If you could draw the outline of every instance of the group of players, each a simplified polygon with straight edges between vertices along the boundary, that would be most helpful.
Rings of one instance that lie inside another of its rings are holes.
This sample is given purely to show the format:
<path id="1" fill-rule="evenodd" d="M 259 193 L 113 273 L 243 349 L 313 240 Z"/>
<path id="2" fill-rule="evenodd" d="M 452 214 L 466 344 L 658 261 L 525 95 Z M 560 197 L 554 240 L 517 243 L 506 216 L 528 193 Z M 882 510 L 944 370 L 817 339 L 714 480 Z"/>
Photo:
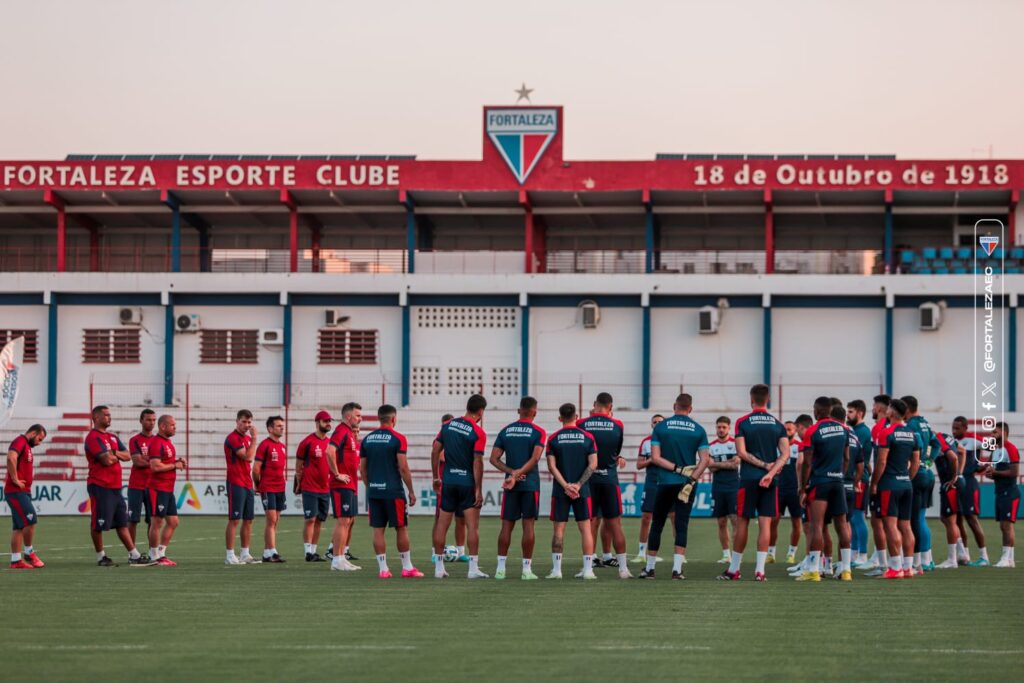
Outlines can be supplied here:
<path id="1" fill-rule="evenodd" d="M 793 521 L 786 561 L 795 564 L 801 530 L 806 540 L 806 557 L 789 569 L 798 581 L 820 581 L 825 574 L 850 582 L 855 566 L 887 579 L 906 578 L 935 569 L 926 517 L 937 475 L 949 557 L 936 568 L 989 564 L 979 517 L 978 477 L 992 478 L 1004 548 L 996 567 L 1014 567 L 1014 528 L 1019 502 L 1019 455 L 1003 422 L 986 435 L 970 433 L 966 418 L 956 417 L 949 433 L 936 432 L 919 413 L 915 397 L 875 396 L 872 429 L 865 424 L 865 402 L 819 397 L 812 413 L 784 423 L 768 412 L 769 387 L 757 384 L 750 389 L 751 412 L 735 420 L 717 418 L 714 441 L 692 417 L 693 397 L 680 393 L 669 417 L 653 416 L 651 433 L 640 445 L 637 467 L 645 472 L 639 552 L 634 561 L 645 565 L 638 578 L 653 580 L 666 522 L 675 529 L 671 579 L 683 580 L 688 527 L 698 482 L 707 471 L 726 569 L 718 579 L 738 581 L 751 518 L 757 520 L 755 581 L 765 581 L 765 564 L 775 562 L 780 518 L 787 512 Z M 559 407 L 559 429 L 549 435 L 535 423 L 538 402 L 530 396 L 520 400 L 519 419 L 501 429 L 492 445 L 488 463 L 504 474 L 495 579 L 504 579 L 515 524 L 522 522 L 522 580 L 537 580 L 531 568 L 540 503 L 540 460 L 544 456 L 551 479 L 552 569 L 546 578 L 561 579 L 565 531 L 571 512 L 580 532 L 584 563 L 576 578 L 596 580 L 595 567 L 616 567 L 620 578 L 631 578 L 621 518 L 623 511 L 618 471 L 627 465 L 622 455 L 625 428 L 613 415 L 613 397 L 600 392 L 586 418 L 569 402 Z M 394 528 L 404 578 L 423 577 L 411 561 L 407 508 L 416 504 L 405 438 L 397 429 L 397 408 L 385 404 L 377 410 L 378 428 L 361 435 L 362 406 L 345 403 L 337 426 L 327 410 L 314 415 L 315 430 L 298 444 L 292 491 L 302 500 L 305 561 L 331 563 L 331 570 L 357 571 L 349 546 L 358 506 L 357 485 L 362 480 L 380 578 L 389 578 L 385 531 Z M 84 445 L 89 470 L 90 528 L 99 566 L 115 565 L 105 553 L 102 534 L 114 529 L 133 566 L 176 565 L 166 554 L 179 523 L 174 492 L 176 473 L 186 467 L 174 449 L 175 418 L 146 409 L 140 414 L 140 430 L 126 444 L 110 430 L 111 410 L 97 405 Z M 276 532 L 287 491 L 283 417 L 266 419 L 267 436 L 260 441 L 251 411 L 241 410 L 224 442 L 228 512 L 225 564 L 283 563 L 276 546 Z M 474 394 L 461 417 L 446 416 L 432 444 L 431 467 L 437 504 L 432 538 L 434 577 L 447 578 L 446 561 L 467 560 L 469 579 L 490 578 L 479 566 L 479 524 L 487 437 L 481 425 L 488 402 Z M 43 568 L 33 544 L 37 518 L 31 502 L 32 450 L 46 438 L 45 427 L 35 424 L 8 447 L 5 495 L 12 512 L 11 569 Z M 257 492 L 266 516 L 262 559 L 250 553 Z M 336 521 L 326 559 L 317 552 L 321 529 L 331 511 Z M 136 547 L 137 527 L 145 517 L 149 552 L 144 556 Z M 972 530 L 981 557 L 969 560 L 966 528 Z M 453 554 L 445 544 L 454 518 L 459 549 Z M 126 499 L 122 494 L 122 463 L 131 465 Z M 876 551 L 867 558 L 868 510 Z M 835 563 L 829 524 L 833 524 L 840 553 Z"/>

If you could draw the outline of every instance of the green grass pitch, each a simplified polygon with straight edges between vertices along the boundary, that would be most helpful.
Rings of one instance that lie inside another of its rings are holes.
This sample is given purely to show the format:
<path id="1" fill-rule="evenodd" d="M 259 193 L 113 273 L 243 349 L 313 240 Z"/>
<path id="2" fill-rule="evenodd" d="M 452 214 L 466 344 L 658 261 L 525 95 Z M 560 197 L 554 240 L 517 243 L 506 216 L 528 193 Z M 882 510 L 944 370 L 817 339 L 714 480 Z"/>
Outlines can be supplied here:
<path id="1" fill-rule="evenodd" d="M 96 568 L 85 518 L 42 518 L 35 545 L 48 567 L 35 571 L 0 571 L 0 600 L 5 618 L 0 629 L 0 660 L 10 680 L 66 681 L 259 680 L 541 681 L 552 680 L 677 680 L 705 678 L 799 680 L 1024 680 L 1024 597 L 1021 570 L 971 569 L 937 572 L 916 580 L 891 582 L 856 577 L 854 583 L 797 584 L 786 578 L 784 564 L 769 565 L 767 584 L 717 582 L 719 548 L 711 520 L 693 520 L 686 582 L 669 582 L 670 565 L 661 563 L 657 582 L 619 581 L 613 569 L 598 569 L 599 581 L 586 583 L 568 578 L 581 566 L 577 533 L 569 529 L 564 581 L 520 582 L 517 533 L 506 581 L 467 581 L 464 563 L 450 568 L 451 580 L 432 579 L 428 542 L 431 518 L 412 518 L 413 560 L 428 578 L 378 580 L 365 518 L 357 523 L 353 549 L 364 569 L 358 573 L 329 572 L 329 564 L 306 564 L 301 557 L 301 519 L 284 518 L 278 545 L 287 565 L 223 566 L 223 518 L 185 517 L 168 554 L 181 564 L 176 568 Z M 550 568 L 550 523 L 539 521 L 535 572 L 543 577 Z M 483 520 L 481 567 L 493 574 L 497 520 Z M 992 522 L 985 523 L 994 560 L 998 555 L 999 531 Z M 635 555 L 637 520 L 626 520 L 630 555 Z M 945 558 L 944 538 L 933 521 L 937 560 Z M 388 557 L 393 571 L 401 566 L 392 545 Z M 107 548 L 113 558 L 123 562 L 124 552 Z M 254 536 L 262 541 L 262 520 L 257 520 Z"/>

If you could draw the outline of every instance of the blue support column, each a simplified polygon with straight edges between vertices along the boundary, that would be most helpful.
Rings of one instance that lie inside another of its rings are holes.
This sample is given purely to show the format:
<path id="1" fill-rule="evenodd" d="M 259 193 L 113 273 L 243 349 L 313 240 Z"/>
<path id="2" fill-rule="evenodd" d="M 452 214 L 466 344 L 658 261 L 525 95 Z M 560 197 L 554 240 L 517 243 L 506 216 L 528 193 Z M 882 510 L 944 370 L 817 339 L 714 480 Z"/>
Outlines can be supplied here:
<path id="1" fill-rule="evenodd" d="M 407 200 L 405 204 L 407 215 L 406 219 L 407 239 L 407 273 L 415 273 L 416 234 L 416 217 L 413 204 L 411 200 Z"/>
<path id="2" fill-rule="evenodd" d="M 411 333 L 410 306 L 407 304 L 402 306 L 402 366 L 401 387 L 402 407 L 410 405 L 411 358 L 411 348 L 410 337 Z"/>
<path id="3" fill-rule="evenodd" d="M 57 293 L 51 293 L 48 309 L 48 347 L 47 398 L 47 406 L 57 406 L 57 383 L 58 361 L 58 314 Z"/>
<path id="4" fill-rule="evenodd" d="M 893 327 L 894 323 L 893 318 L 893 307 L 887 305 L 886 309 L 885 332 L 885 393 L 891 395 L 893 390 Z"/>
<path id="5" fill-rule="evenodd" d="M 771 387 L 772 362 L 772 310 L 770 305 L 762 306 L 763 314 L 763 383 Z"/>
<path id="6" fill-rule="evenodd" d="M 1009 308 L 1008 332 L 1007 336 L 1009 346 L 1007 352 L 1007 395 L 1008 411 L 1013 412 L 1017 411 L 1017 396 L 1018 326 L 1017 321 L 1019 308 L 1015 307 Z"/>
<path id="7" fill-rule="evenodd" d="M 175 326 L 175 319 L 173 301 L 173 294 L 168 294 L 168 302 L 165 308 L 165 328 L 164 335 L 165 339 L 164 358 L 164 405 L 171 405 L 173 401 L 174 352 Z"/>
<path id="8" fill-rule="evenodd" d="M 650 405 L 651 375 L 651 311 L 649 305 L 644 305 L 642 309 L 642 403 L 643 409 L 647 410 Z"/>
<path id="9" fill-rule="evenodd" d="M 888 200 L 885 205 L 884 232 L 884 259 L 886 272 L 895 273 L 894 248 L 893 208 L 891 200 Z"/>
<path id="10" fill-rule="evenodd" d="M 292 366 L 292 350 L 293 346 L 292 339 L 293 334 L 292 323 L 292 304 L 290 299 L 290 295 L 285 294 L 286 301 L 283 306 L 283 384 L 282 388 L 283 392 L 283 405 L 290 405 Z"/>
<path id="11" fill-rule="evenodd" d="M 171 209 L 171 272 L 181 272 L 181 222 L 180 201 L 177 196 L 169 192 L 164 192 L 162 195 L 162 202 Z"/>
<path id="12" fill-rule="evenodd" d="M 528 305 L 520 305 L 521 321 L 521 365 L 520 369 L 521 377 L 521 396 L 526 396 L 529 394 L 530 348 L 529 342 L 530 328 L 530 309 Z"/>
<path id="13" fill-rule="evenodd" d="M 645 204 L 645 273 L 653 273 L 655 269 L 655 250 L 656 246 L 655 233 L 655 219 L 652 206 L 649 202 Z"/>

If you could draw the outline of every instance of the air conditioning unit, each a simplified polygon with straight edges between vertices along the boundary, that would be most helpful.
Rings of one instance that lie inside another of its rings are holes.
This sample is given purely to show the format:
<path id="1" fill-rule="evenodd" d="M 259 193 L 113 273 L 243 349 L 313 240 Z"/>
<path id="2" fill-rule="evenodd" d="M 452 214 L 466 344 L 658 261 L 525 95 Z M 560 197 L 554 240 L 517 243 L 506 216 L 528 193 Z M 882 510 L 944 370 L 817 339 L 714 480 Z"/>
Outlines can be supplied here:
<path id="1" fill-rule="evenodd" d="M 197 333 L 200 329 L 200 318 L 198 314 L 182 314 L 177 316 L 175 323 L 175 331 L 179 333 Z"/>
<path id="2" fill-rule="evenodd" d="M 141 326 L 143 317 L 142 309 L 138 307 L 121 307 L 119 313 L 120 324 L 130 326 Z"/>
<path id="3" fill-rule="evenodd" d="M 705 306 L 699 309 L 698 314 L 698 330 L 700 334 L 717 334 L 720 325 L 721 315 L 721 307 Z"/>
<path id="4" fill-rule="evenodd" d="M 350 316 L 342 315 L 342 311 L 335 309 L 327 309 L 325 312 L 325 326 L 330 327 L 335 327 L 344 324 L 350 320 Z"/>
<path id="5" fill-rule="evenodd" d="M 581 311 L 583 326 L 586 329 L 593 329 L 597 327 L 600 321 L 600 308 L 598 304 L 591 300 L 586 300 L 579 303 L 578 307 Z"/>
<path id="6" fill-rule="evenodd" d="M 919 326 L 922 331 L 936 331 L 941 327 L 942 319 L 942 311 L 943 307 L 942 302 L 927 302 L 919 305 Z"/>
<path id="7" fill-rule="evenodd" d="M 267 329 L 260 329 L 258 334 L 259 344 L 266 346 L 279 346 L 283 345 L 283 330 L 280 328 L 269 328 Z"/>

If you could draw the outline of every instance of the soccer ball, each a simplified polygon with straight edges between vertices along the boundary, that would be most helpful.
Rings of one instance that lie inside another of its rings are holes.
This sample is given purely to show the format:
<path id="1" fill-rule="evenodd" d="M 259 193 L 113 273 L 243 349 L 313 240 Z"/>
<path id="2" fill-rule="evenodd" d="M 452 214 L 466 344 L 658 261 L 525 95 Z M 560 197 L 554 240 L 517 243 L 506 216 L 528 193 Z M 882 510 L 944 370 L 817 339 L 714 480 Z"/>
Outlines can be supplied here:
<path id="1" fill-rule="evenodd" d="M 445 562 L 455 562 L 458 558 L 458 550 L 456 546 L 452 545 L 447 545 L 449 546 L 445 546 L 443 553 L 443 558 Z"/>

